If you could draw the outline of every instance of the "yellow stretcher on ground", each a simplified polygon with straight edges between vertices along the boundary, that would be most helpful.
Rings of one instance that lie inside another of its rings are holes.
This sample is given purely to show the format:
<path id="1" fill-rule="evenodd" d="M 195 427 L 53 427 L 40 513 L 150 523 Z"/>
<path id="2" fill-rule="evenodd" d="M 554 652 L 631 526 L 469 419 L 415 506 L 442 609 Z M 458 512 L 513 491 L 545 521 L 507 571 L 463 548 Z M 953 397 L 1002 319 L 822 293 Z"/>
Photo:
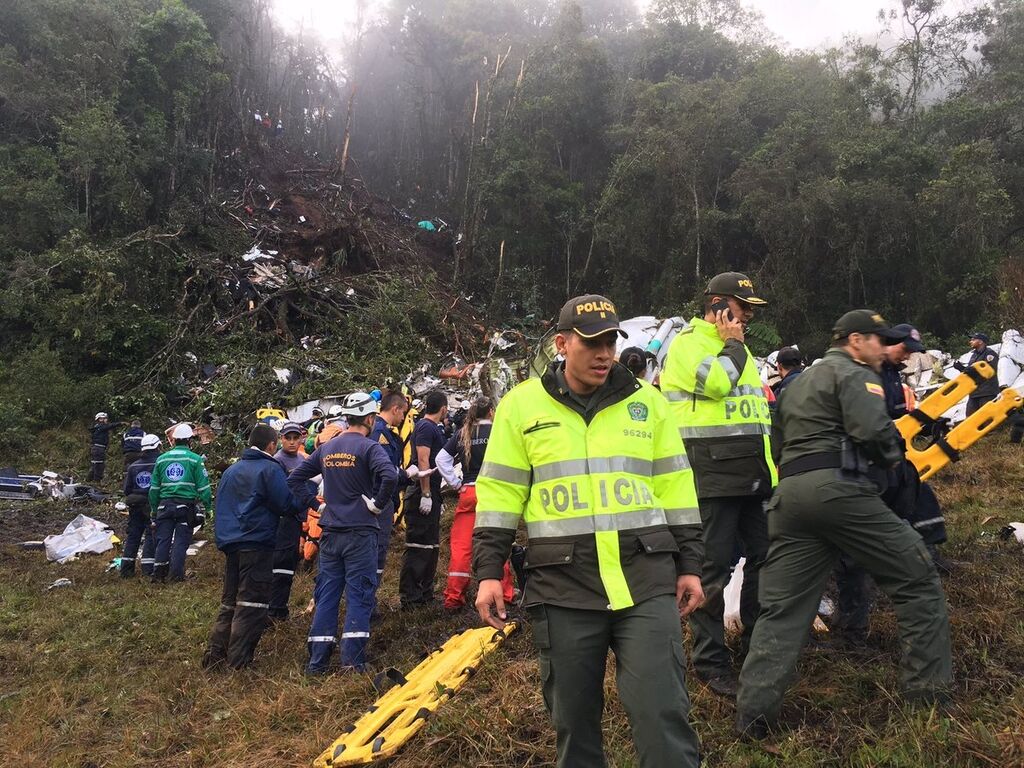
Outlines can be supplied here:
<path id="1" fill-rule="evenodd" d="M 425 726 L 430 715 L 453 695 L 469 679 L 479 666 L 484 656 L 498 648 L 505 639 L 518 629 L 518 622 L 512 621 L 502 631 L 487 627 L 467 630 L 451 638 L 432 652 L 406 676 L 397 671 L 392 668 L 382 675 L 397 684 L 385 692 L 354 725 L 348 727 L 340 738 L 314 760 L 314 768 L 332 768 L 367 764 L 393 755 L 416 733 Z"/>
<path id="2" fill-rule="evenodd" d="M 906 458 L 917 468 L 921 481 L 926 480 L 948 464 L 959 460 L 961 452 L 1003 423 L 1012 412 L 1024 406 L 1024 398 L 1011 388 L 1004 389 L 995 399 L 986 404 L 943 436 L 936 436 L 928 447 L 921 450 L 914 448 L 911 441 L 944 413 L 973 392 L 980 382 L 995 375 L 994 368 L 982 361 L 975 364 L 967 371 L 938 389 L 920 403 L 918 408 L 897 420 L 895 425 L 907 444 Z"/>

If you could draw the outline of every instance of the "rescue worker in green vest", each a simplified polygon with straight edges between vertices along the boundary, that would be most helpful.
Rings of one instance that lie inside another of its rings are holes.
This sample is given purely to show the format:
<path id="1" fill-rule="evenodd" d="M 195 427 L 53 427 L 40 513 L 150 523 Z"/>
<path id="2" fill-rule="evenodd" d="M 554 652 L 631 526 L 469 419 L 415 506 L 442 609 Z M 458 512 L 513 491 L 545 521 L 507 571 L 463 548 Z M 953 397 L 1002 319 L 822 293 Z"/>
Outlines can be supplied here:
<path id="1" fill-rule="evenodd" d="M 477 486 L 478 500 L 473 540 L 473 574 L 480 581 L 476 605 L 483 621 L 500 630 L 507 617 L 501 581 L 520 519 L 524 518 L 529 539 L 526 567 L 530 575 L 524 599 L 539 652 L 544 700 L 555 726 L 559 768 L 597 768 L 605 765 L 601 728 L 606 660 L 609 647 L 616 655 L 618 692 L 629 717 L 641 767 L 697 767 L 700 747 L 690 723 L 680 616 L 688 615 L 703 599 L 700 583 L 702 553 L 699 516 L 691 472 L 677 428 L 666 402 L 654 388 L 644 387 L 614 358 L 619 322 L 613 303 L 600 295 L 573 298 L 561 309 L 555 346 L 565 362 L 554 362 L 542 378 L 520 383 L 499 402 Z"/>
<path id="2" fill-rule="evenodd" d="M 857 309 L 842 316 L 833 329 L 833 344 L 821 362 L 807 369 L 787 389 L 779 404 L 783 441 L 779 485 L 769 505 L 771 546 L 761 574 L 761 612 L 740 677 L 736 731 L 761 739 L 775 723 L 801 649 L 806 640 L 828 578 L 841 553 L 868 571 L 890 599 L 896 614 L 903 653 L 901 682 L 905 698 L 927 704 L 946 699 L 951 677 L 950 633 L 945 600 L 938 574 L 920 535 L 890 510 L 880 498 L 887 469 L 901 460 L 903 451 L 898 432 L 886 410 L 884 391 L 879 374 L 885 346 L 901 340 L 876 312 Z"/>
<path id="3" fill-rule="evenodd" d="M 739 612 L 743 629 L 740 653 L 745 653 L 759 611 L 758 594 L 759 572 L 768 548 L 767 522 L 763 506 L 778 478 L 771 453 L 771 413 L 755 360 L 744 343 L 745 328 L 754 314 L 754 307 L 767 303 L 755 293 L 751 280 L 740 272 L 718 274 L 709 282 L 704 298 L 705 316 L 696 318 L 672 342 L 661 378 L 661 388 L 677 421 L 695 477 L 704 534 L 702 587 L 708 601 L 690 616 L 695 674 L 716 693 L 730 698 L 736 695 L 736 678 L 724 633 L 724 591 L 741 544 L 745 562 Z"/>
<path id="4" fill-rule="evenodd" d="M 195 432 L 188 423 L 176 425 L 170 435 L 175 447 L 157 457 L 153 470 L 149 494 L 149 500 L 156 529 L 156 544 L 152 580 L 156 582 L 184 580 L 186 552 L 191 542 L 193 527 L 205 523 L 205 513 L 199 503 L 206 509 L 211 508 L 212 496 L 211 485 L 202 457 L 189 450 Z"/>

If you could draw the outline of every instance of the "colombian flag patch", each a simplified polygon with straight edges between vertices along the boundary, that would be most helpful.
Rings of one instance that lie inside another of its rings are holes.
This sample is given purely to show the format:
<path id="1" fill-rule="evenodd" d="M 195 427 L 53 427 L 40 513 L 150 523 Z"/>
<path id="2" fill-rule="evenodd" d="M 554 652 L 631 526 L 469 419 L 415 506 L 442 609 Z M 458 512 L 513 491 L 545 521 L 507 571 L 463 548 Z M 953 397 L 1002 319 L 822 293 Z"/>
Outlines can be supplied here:
<path id="1" fill-rule="evenodd" d="M 867 391 L 871 393 L 879 396 L 884 398 L 884 391 L 881 385 L 871 382 L 866 382 L 866 387 Z"/>

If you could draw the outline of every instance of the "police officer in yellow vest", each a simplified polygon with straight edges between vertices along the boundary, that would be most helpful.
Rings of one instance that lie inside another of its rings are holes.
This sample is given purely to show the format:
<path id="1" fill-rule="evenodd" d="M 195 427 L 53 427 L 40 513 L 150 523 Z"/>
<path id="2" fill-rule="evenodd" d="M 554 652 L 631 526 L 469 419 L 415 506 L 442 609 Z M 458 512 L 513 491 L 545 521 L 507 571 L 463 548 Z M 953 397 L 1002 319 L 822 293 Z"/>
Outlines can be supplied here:
<path id="1" fill-rule="evenodd" d="M 705 551 L 702 585 L 708 601 L 691 616 L 693 666 L 699 678 L 718 694 L 732 698 L 736 692 L 736 677 L 723 635 L 724 589 L 741 543 L 745 560 L 739 614 L 744 628 L 741 653 L 746 651 L 759 612 L 758 593 L 759 572 L 768 548 L 767 518 L 762 505 L 778 481 L 770 451 L 771 414 L 754 358 L 744 343 L 745 327 L 754 314 L 754 307 L 767 303 L 756 295 L 751 280 L 740 272 L 719 273 L 709 283 L 704 298 L 705 316 L 696 318 L 672 342 L 661 378 L 661 388 L 676 418 L 694 473 L 703 527 Z"/>
<path id="2" fill-rule="evenodd" d="M 523 382 L 506 395 L 498 406 L 477 487 L 478 500 L 473 543 L 473 573 L 480 583 L 476 607 L 488 624 L 500 629 L 506 618 L 500 579 L 522 517 L 529 537 L 526 566 L 530 573 L 525 598 L 539 655 L 544 699 L 556 729 L 559 768 L 597 768 L 605 765 L 601 734 L 604 677 L 608 648 L 616 654 L 618 692 L 630 719 L 640 766 L 686 768 L 699 764 L 698 740 L 688 721 L 689 706 L 680 619 L 702 602 L 700 518 L 689 463 L 668 405 L 655 389 L 641 386 L 629 371 L 614 361 L 619 323 L 614 305 L 601 295 L 572 298 L 561 310 L 555 344 L 565 362 L 554 362 L 542 378 Z"/>

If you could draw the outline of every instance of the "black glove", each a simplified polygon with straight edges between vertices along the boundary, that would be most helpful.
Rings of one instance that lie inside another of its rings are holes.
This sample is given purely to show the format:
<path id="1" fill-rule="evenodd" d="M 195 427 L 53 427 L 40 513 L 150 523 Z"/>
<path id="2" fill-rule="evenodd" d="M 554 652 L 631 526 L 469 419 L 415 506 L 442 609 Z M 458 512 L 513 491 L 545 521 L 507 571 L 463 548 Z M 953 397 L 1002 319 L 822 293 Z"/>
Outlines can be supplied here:
<path id="1" fill-rule="evenodd" d="M 967 366 L 963 363 L 959 361 L 955 361 L 953 364 L 954 369 L 962 372 L 967 370 Z"/>
<path id="2" fill-rule="evenodd" d="M 205 509 L 197 508 L 194 514 L 194 520 L 193 527 L 197 526 L 201 528 L 205 525 L 206 519 Z"/>

